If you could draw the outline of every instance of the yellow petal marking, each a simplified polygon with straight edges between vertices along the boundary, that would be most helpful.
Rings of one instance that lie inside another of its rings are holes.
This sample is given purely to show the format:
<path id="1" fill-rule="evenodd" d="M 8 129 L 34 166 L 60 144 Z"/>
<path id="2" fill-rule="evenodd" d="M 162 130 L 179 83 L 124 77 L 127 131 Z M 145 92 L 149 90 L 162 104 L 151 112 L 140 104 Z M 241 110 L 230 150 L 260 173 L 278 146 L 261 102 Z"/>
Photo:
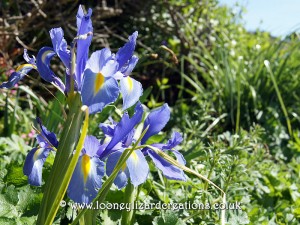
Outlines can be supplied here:
<path id="1" fill-rule="evenodd" d="M 31 64 L 23 64 L 19 66 L 18 66 L 16 70 L 17 72 L 24 68 L 24 67 L 28 67 L 31 68 L 36 69 L 36 66 Z"/>
<path id="2" fill-rule="evenodd" d="M 33 161 L 35 162 L 38 158 L 42 150 L 40 147 L 39 150 L 38 148 L 34 154 Z"/>
<path id="3" fill-rule="evenodd" d="M 85 154 L 85 155 L 82 156 L 82 169 L 81 167 L 82 171 L 84 180 L 84 183 L 86 183 L 87 178 L 90 171 L 91 165 L 90 158 L 89 156 Z"/>
<path id="4" fill-rule="evenodd" d="M 95 78 L 94 89 L 94 94 L 95 96 L 102 87 L 104 83 L 105 79 L 105 77 L 101 74 L 103 73 L 97 73 Z"/>
<path id="5" fill-rule="evenodd" d="M 137 163 L 139 159 L 136 153 L 134 152 L 133 151 L 130 157 L 132 157 L 135 164 L 137 164 Z M 124 172 L 126 168 L 127 164 L 125 162 L 122 167 L 122 171 Z"/>
<path id="6" fill-rule="evenodd" d="M 127 83 L 129 88 L 129 91 L 132 91 L 133 87 L 133 83 L 132 79 L 128 76 L 124 79 L 127 79 Z"/>
<path id="7" fill-rule="evenodd" d="M 139 160 L 139 159 L 136 153 L 133 151 L 131 155 L 132 158 L 135 164 L 137 164 Z"/>

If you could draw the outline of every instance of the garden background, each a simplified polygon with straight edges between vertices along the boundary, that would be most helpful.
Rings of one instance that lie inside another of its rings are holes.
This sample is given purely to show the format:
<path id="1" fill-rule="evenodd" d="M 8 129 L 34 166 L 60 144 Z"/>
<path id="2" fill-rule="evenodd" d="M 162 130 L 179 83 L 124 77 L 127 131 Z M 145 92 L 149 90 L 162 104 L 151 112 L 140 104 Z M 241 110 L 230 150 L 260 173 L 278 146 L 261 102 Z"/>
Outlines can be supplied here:
<path id="1" fill-rule="evenodd" d="M 184 140 L 179 149 L 186 159 L 188 166 L 211 180 L 226 192 L 228 202 L 240 202 L 243 210 L 227 210 L 226 214 L 227 224 L 300 224 L 300 218 L 300 89 L 300 53 L 299 33 L 293 32 L 283 38 L 274 37 L 265 31 L 248 32 L 239 22 L 243 14 L 243 10 L 237 12 L 224 6 L 220 6 L 216 0 L 144 1 L 130 0 L 110 1 L 87 1 L 83 2 L 64 0 L 54 2 L 46 1 L 0 1 L 0 83 L 6 81 L 11 71 L 24 61 L 22 57 L 24 47 L 32 54 L 36 54 L 39 47 L 52 45 L 48 31 L 54 27 L 63 27 L 68 43 L 76 33 L 75 16 L 80 3 L 93 9 L 92 17 L 94 32 L 91 50 L 109 47 L 114 51 L 125 42 L 129 34 L 137 30 L 139 34 L 135 53 L 141 58 L 132 75 L 143 84 L 144 94 L 141 100 L 150 110 L 167 102 L 172 110 L 171 119 L 162 133 L 152 138 L 159 141 L 166 140 L 174 129 L 180 132 Z M 22 171 L 25 158 L 35 142 L 34 120 L 38 115 L 50 131 L 57 132 L 64 120 L 62 106 L 64 99 L 62 95 L 32 72 L 28 79 L 24 79 L 12 90 L 0 89 L 0 224 L 34 224 L 42 197 L 43 187 L 31 187 Z M 137 201 L 146 203 L 169 202 L 213 203 L 220 201 L 220 193 L 206 182 L 191 175 L 186 183 L 166 180 L 152 165 L 150 178 L 140 187 Z M 136 211 L 135 219 L 137 224 L 218 224 L 220 219 L 219 211 L 209 210 L 156 210 Z M 100 211 L 97 220 L 103 224 L 117 224 L 122 214 L 117 210 Z M 88 132 L 100 138 L 104 135 L 98 131 L 98 124 L 105 121 L 113 109 L 108 107 L 103 115 L 94 115 Z M 67 224 L 76 213 L 68 206 L 59 211 L 54 224 Z M 106 198 L 107 202 L 122 202 L 124 191 L 113 188 Z M 51 158 L 46 161 L 43 176 L 45 181 L 53 162 Z M 63 77 L 64 69 L 54 62 L 52 69 Z"/>

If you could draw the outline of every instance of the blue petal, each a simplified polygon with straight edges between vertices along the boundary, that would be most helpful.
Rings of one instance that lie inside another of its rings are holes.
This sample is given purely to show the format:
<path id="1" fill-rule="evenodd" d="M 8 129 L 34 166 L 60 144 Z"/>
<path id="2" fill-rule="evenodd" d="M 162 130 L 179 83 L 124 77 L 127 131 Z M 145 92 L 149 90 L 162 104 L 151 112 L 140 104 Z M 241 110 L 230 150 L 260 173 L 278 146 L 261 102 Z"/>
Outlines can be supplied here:
<path id="1" fill-rule="evenodd" d="M 176 150 L 172 150 L 171 152 L 175 155 L 177 160 L 180 164 L 185 165 L 186 163 L 186 161 L 181 153 Z"/>
<path id="2" fill-rule="evenodd" d="M 26 74 L 33 69 L 36 69 L 36 66 L 32 64 L 22 64 L 24 65 L 20 65 L 15 72 L 12 73 L 9 78 L 8 81 L 4 82 L 0 85 L 0 88 L 5 88 L 9 89 L 14 87 Z"/>
<path id="3" fill-rule="evenodd" d="M 128 65 L 124 66 L 123 65 L 122 72 L 125 76 L 129 76 L 133 70 L 136 65 L 138 61 L 138 57 L 134 55 L 133 55 L 131 59 L 129 60 Z"/>
<path id="4" fill-rule="evenodd" d="M 36 65 L 36 60 L 34 56 L 30 57 L 29 56 L 27 52 L 27 49 L 24 49 L 23 57 L 27 63 L 34 65 Z"/>
<path id="5" fill-rule="evenodd" d="M 92 136 L 88 136 L 85 138 L 84 147 L 85 153 L 91 157 L 96 156 L 98 151 L 100 148 L 100 143 L 96 137 Z"/>
<path id="6" fill-rule="evenodd" d="M 18 72 L 13 72 L 10 76 L 8 81 L 4 82 L 0 85 L 0 88 L 5 88 L 9 89 L 14 87 L 14 86 L 26 75 Z"/>
<path id="7" fill-rule="evenodd" d="M 126 162 L 128 168 L 131 181 L 131 183 L 135 186 L 137 186 L 145 182 L 147 178 L 149 171 L 149 167 L 147 162 L 143 154 L 140 150 L 135 150 L 129 157 Z"/>
<path id="8" fill-rule="evenodd" d="M 122 143 L 119 143 L 112 148 L 108 153 L 107 151 L 104 155 L 103 153 L 105 150 L 108 144 L 109 140 L 106 143 L 106 139 L 105 139 L 103 140 L 102 140 L 99 150 L 97 151 L 97 155 L 101 160 L 105 160 L 109 154 L 111 154 L 117 151 L 119 151 L 123 149 L 123 147 Z M 108 139 L 110 138 L 106 138 Z"/>
<path id="9" fill-rule="evenodd" d="M 124 113 L 124 114 L 121 119 L 121 121 L 117 124 L 115 128 L 113 137 L 108 145 L 104 151 L 102 157 L 104 157 L 110 153 L 111 149 L 124 139 L 141 120 L 142 119 L 143 111 L 142 105 L 139 102 L 136 106 L 134 115 L 130 118 L 129 117 L 128 113 Z"/>
<path id="10" fill-rule="evenodd" d="M 142 96 L 143 90 L 141 83 L 132 78 L 131 78 L 128 76 L 120 80 L 120 85 L 121 89 L 120 89 L 123 99 L 123 110 L 124 110 L 132 106 L 139 100 L 140 96 Z"/>
<path id="11" fill-rule="evenodd" d="M 163 147 L 167 145 L 160 143 L 154 143 L 156 144 L 151 144 L 151 146 L 155 147 L 162 150 Z M 144 148 L 143 147 L 142 151 L 145 156 L 149 155 L 148 154 L 148 151 L 152 151 L 152 149 L 148 147 Z"/>
<path id="12" fill-rule="evenodd" d="M 40 126 L 41 130 L 41 134 L 45 139 L 46 137 L 48 141 L 56 148 L 57 148 L 59 143 L 58 141 L 55 133 L 48 131 L 46 127 L 42 125 L 42 123 L 41 119 L 37 117 L 37 122 Z"/>
<path id="13" fill-rule="evenodd" d="M 76 73 L 75 75 L 77 84 L 79 89 L 81 88 L 82 84 L 82 75 L 84 71 L 88 57 L 89 47 L 91 43 L 92 37 L 93 36 L 89 36 L 85 39 L 81 40 L 77 40 L 77 47 L 76 68 Z M 92 10 L 90 9 L 89 8 L 87 14 L 85 14 L 81 5 L 80 5 L 78 10 L 77 17 L 77 36 L 86 34 L 93 31 L 92 22 L 91 20 Z"/>
<path id="14" fill-rule="evenodd" d="M 138 32 L 136 30 L 128 39 L 130 40 L 121 48 L 120 48 L 116 54 L 116 60 L 118 61 L 119 65 L 119 69 L 121 69 L 128 61 L 132 56 L 135 48 L 137 36 L 138 36 Z"/>
<path id="15" fill-rule="evenodd" d="M 111 51 L 107 48 L 104 48 L 104 49 L 93 52 L 88 61 L 86 67 L 86 69 L 90 69 L 92 72 L 97 73 L 101 72 L 105 77 L 108 77 L 113 75 L 117 70 L 117 62 L 114 61 L 112 55 Z M 106 65 L 107 64 L 111 67 L 107 68 L 108 72 L 109 73 L 103 73 L 103 69 Z M 113 61 L 113 65 L 107 63 L 109 62 Z"/>
<path id="16" fill-rule="evenodd" d="M 152 150 L 148 150 L 148 155 L 150 156 L 156 167 L 162 171 L 163 175 L 169 179 L 176 180 L 181 180 L 185 181 L 186 179 L 186 177 L 183 171 L 177 167 L 171 164 Z"/>
<path id="17" fill-rule="evenodd" d="M 28 180 L 29 184 L 36 186 L 41 186 L 42 182 L 42 168 L 45 161 L 48 156 L 51 149 L 47 148 L 48 149 L 40 148 L 33 148 L 28 154 L 25 160 L 23 171 L 24 175 L 28 176 Z"/>
<path id="18" fill-rule="evenodd" d="M 129 133 L 122 141 L 123 146 L 125 147 L 129 147 L 134 139 L 134 137 L 136 129 L 132 129 Z"/>
<path id="19" fill-rule="evenodd" d="M 101 128 L 103 132 L 106 136 L 112 137 L 114 133 L 114 131 L 115 125 L 110 125 L 105 123 L 101 123 L 99 126 L 99 128 Z"/>
<path id="20" fill-rule="evenodd" d="M 117 98 L 119 94 L 119 89 L 117 81 L 113 78 L 105 78 L 101 73 L 99 74 L 93 73 L 90 69 L 86 69 L 84 73 L 84 77 L 83 84 L 81 92 L 82 100 L 83 104 L 88 106 L 89 108 L 89 113 L 91 114 L 102 111 L 103 108 L 108 104 L 114 102 Z"/>
<path id="21" fill-rule="evenodd" d="M 123 151 L 116 151 L 108 156 L 106 163 L 106 172 L 107 176 L 110 176 L 112 173 Z M 124 166 L 119 172 L 114 181 L 114 184 L 120 189 L 126 186 L 127 184 L 128 179 L 129 175 L 128 169 L 125 164 Z"/>
<path id="22" fill-rule="evenodd" d="M 65 39 L 64 38 L 64 34 L 62 28 L 55 28 L 50 30 L 50 35 L 52 42 L 54 50 L 64 64 L 66 68 L 70 68 L 70 61 L 71 55 L 70 57 L 70 52 L 67 48 L 67 43 Z"/>
<path id="23" fill-rule="evenodd" d="M 170 110 L 167 104 L 164 104 L 163 106 L 151 112 L 150 113 L 144 123 L 144 129 L 149 126 L 148 130 L 147 131 L 141 141 L 141 144 L 143 144 L 147 141 L 149 137 L 158 133 L 162 130 L 169 120 L 170 116 Z"/>
<path id="24" fill-rule="evenodd" d="M 93 157 L 93 158 L 85 154 L 80 156 L 70 182 L 68 189 L 68 195 L 74 202 L 90 204 L 97 195 L 98 191 L 101 188 L 102 182 L 101 180 L 104 175 L 104 164 L 99 158 Z"/>
<path id="25" fill-rule="evenodd" d="M 36 138 L 36 139 L 38 143 L 41 148 L 52 148 L 52 147 L 49 143 L 49 142 L 45 137 L 41 135 L 37 135 Z"/>
<path id="26" fill-rule="evenodd" d="M 173 132 L 171 139 L 169 140 L 168 141 L 166 145 L 161 148 L 163 149 L 170 150 L 177 146 L 178 145 L 183 141 L 183 139 L 180 133 L 176 132 Z"/>
<path id="27" fill-rule="evenodd" d="M 55 56 L 55 52 L 54 52 L 53 48 L 48 47 L 44 47 L 40 49 L 37 56 L 37 68 L 41 77 L 45 80 L 45 81 L 50 82 L 56 86 L 62 91 L 66 90 L 65 89 L 65 87 L 63 83 L 54 73 L 50 68 L 50 63 L 51 59 Z"/>

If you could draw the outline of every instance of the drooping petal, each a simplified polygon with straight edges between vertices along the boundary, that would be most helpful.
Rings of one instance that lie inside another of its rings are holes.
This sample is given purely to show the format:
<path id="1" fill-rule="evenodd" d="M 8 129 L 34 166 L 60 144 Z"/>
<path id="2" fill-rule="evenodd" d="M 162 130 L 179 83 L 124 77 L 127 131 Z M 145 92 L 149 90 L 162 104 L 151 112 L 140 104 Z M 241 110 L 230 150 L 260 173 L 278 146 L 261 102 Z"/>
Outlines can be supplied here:
<path id="1" fill-rule="evenodd" d="M 85 139 L 84 145 L 84 149 L 87 155 L 91 157 L 96 156 L 98 151 L 100 148 L 100 143 L 96 137 L 89 135 L 91 136 L 87 136 Z"/>
<path id="2" fill-rule="evenodd" d="M 124 110 L 132 106 L 139 100 L 140 96 L 142 96 L 143 90 L 141 83 L 132 78 L 128 76 L 120 80 L 120 89 L 123 99 L 123 110 Z"/>
<path id="3" fill-rule="evenodd" d="M 150 113 L 146 119 L 144 123 L 144 129 L 149 126 L 148 130 L 147 131 L 141 141 L 141 144 L 143 144 L 147 141 L 149 137 L 158 133 L 162 130 L 169 120 L 170 116 L 170 110 L 167 104 L 164 104 L 163 106 L 151 112 Z"/>
<path id="4" fill-rule="evenodd" d="M 128 169 L 125 164 L 119 172 L 116 177 L 114 181 L 114 184 L 119 188 L 117 189 L 121 189 L 126 186 L 128 181 L 129 173 Z M 106 162 L 106 172 L 107 176 L 110 176 L 112 173 L 123 151 L 123 150 L 121 151 L 117 151 L 109 155 Z"/>
<path id="5" fill-rule="evenodd" d="M 41 130 L 41 135 L 49 141 L 51 145 L 52 144 L 55 148 L 57 148 L 59 143 L 58 141 L 55 133 L 48 131 L 46 127 L 42 125 L 42 123 L 41 119 L 37 117 L 37 122 L 40 126 Z"/>
<path id="6" fill-rule="evenodd" d="M 141 120 L 142 119 L 143 111 L 142 105 L 139 103 L 138 103 L 135 108 L 135 112 L 134 114 L 130 119 L 128 113 L 124 113 L 120 121 L 116 126 L 114 132 L 114 134 L 110 142 L 104 151 L 102 157 L 104 157 L 109 154 L 112 148 L 117 144 L 123 140 Z"/>
<path id="7" fill-rule="evenodd" d="M 156 167 L 162 171 L 163 175 L 169 179 L 174 180 L 181 180 L 185 181 L 186 179 L 186 177 L 183 171 L 177 167 L 173 165 L 164 159 L 152 150 L 148 150 L 148 155 L 150 156 Z"/>
<path id="8" fill-rule="evenodd" d="M 119 94 L 119 89 L 117 81 L 113 78 L 108 78 L 104 77 L 101 73 L 93 73 L 90 69 L 86 69 L 84 73 L 84 77 L 83 84 L 81 92 L 82 100 L 83 104 L 88 106 L 90 114 L 91 114 L 102 111 L 103 108 L 108 104 L 114 102 L 117 98 Z"/>
<path id="9" fill-rule="evenodd" d="M 138 36 L 138 32 L 136 31 L 130 36 L 128 37 L 129 41 L 121 48 L 120 48 L 116 54 L 116 60 L 118 61 L 119 65 L 119 69 L 120 69 L 129 61 L 132 56 L 135 48 L 137 36 Z"/>
<path id="10" fill-rule="evenodd" d="M 14 87 L 25 75 L 27 75 L 27 73 L 33 69 L 36 69 L 36 66 L 32 64 L 22 64 L 24 65 L 20 65 L 15 72 L 12 73 L 9 78 L 8 81 L 4 82 L 0 85 L 0 88 L 5 88 L 9 89 Z"/>
<path id="11" fill-rule="evenodd" d="M 68 196 L 75 202 L 80 203 L 84 203 L 89 204 L 97 195 L 99 187 L 101 189 L 102 182 L 101 180 L 104 175 L 104 163 L 100 159 L 95 157 L 91 157 L 86 154 L 80 156 L 70 182 L 68 189 Z"/>
<path id="12" fill-rule="evenodd" d="M 130 177 L 131 182 L 135 187 L 145 182 L 147 178 L 149 171 L 149 167 L 147 162 L 143 154 L 140 150 L 136 150 L 132 152 L 132 153 L 129 157 L 126 162 L 128 169 Z"/>
<path id="13" fill-rule="evenodd" d="M 62 29 L 63 28 L 54 28 L 50 30 L 50 35 L 52 42 L 54 50 L 59 57 L 62 61 L 66 68 L 70 68 L 70 58 L 71 58 L 70 54 L 70 50 L 67 49 L 67 43 L 65 39 L 64 38 L 64 33 Z"/>
<path id="14" fill-rule="evenodd" d="M 82 75 L 84 71 L 88 57 L 89 47 L 91 43 L 92 37 L 90 34 L 86 39 L 81 39 L 77 40 L 77 47 L 76 68 L 76 72 L 75 77 L 79 90 L 81 89 L 82 85 Z M 91 20 L 92 10 L 88 8 L 88 12 L 85 14 L 83 9 L 81 5 L 80 5 L 78 10 L 77 17 L 77 36 L 82 35 L 84 35 L 90 32 L 91 34 L 93 31 L 92 22 Z"/>
<path id="15" fill-rule="evenodd" d="M 124 173 L 124 171 L 120 171 L 116 177 L 114 181 L 114 184 L 119 188 L 117 189 L 121 189 L 127 185 L 128 181 L 128 175 L 126 175 L 127 170 L 128 171 L 127 167 Z"/>
<path id="16" fill-rule="evenodd" d="M 50 68 L 50 63 L 51 59 L 55 56 L 55 52 L 53 49 L 53 48 L 48 47 L 44 47 L 40 49 L 37 56 L 37 68 L 41 77 L 45 80 L 45 81 L 50 82 L 59 88 L 62 92 L 65 90 L 65 86 L 62 81 L 58 78 Z"/>
<path id="17" fill-rule="evenodd" d="M 47 148 L 46 149 L 42 148 L 33 148 L 28 154 L 25 160 L 23 171 L 24 175 L 28 176 L 28 180 L 29 184 L 36 186 L 41 186 L 42 182 L 42 168 L 46 159 L 48 156 L 51 149 Z"/>

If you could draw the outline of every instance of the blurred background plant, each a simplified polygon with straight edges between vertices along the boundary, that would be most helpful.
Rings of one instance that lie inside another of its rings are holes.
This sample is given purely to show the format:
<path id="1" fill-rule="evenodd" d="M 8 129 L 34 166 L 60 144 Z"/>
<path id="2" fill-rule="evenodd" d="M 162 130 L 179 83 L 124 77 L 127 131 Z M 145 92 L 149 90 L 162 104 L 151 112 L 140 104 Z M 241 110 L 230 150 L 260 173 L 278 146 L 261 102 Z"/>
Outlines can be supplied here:
<path id="1" fill-rule="evenodd" d="M 243 13 L 243 9 L 236 13 L 231 9 L 219 5 L 217 0 L 183 0 L 177 1 L 151 0 L 143 1 L 115 1 L 86 1 L 81 3 L 93 8 L 94 39 L 92 49 L 120 46 L 129 34 L 136 30 L 139 31 L 137 52 L 140 58 L 138 66 L 133 75 L 142 82 L 145 92 L 143 99 L 145 105 L 151 108 L 167 102 L 172 106 L 172 117 L 164 132 L 154 137 L 164 141 L 169 137 L 171 128 L 179 131 L 185 136 L 181 149 L 189 166 L 210 179 L 226 191 L 229 202 L 241 202 L 242 210 L 227 211 L 228 224 L 300 224 L 300 218 L 300 149 L 299 124 L 300 104 L 299 37 L 297 33 L 292 33 L 284 38 L 273 37 L 267 32 L 248 33 L 240 23 Z M 1 90 L 0 105 L 0 152 L 1 156 L 0 188 L 1 192 L 0 199 L 3 206 L 0 210 L 0 224 L 34 224 L 42 191 L 28 185 L 22 173 L 22 165 L 25 155 L 34 143 L 32 121 L 36 116 L 40 116 L 49 130 L 56 132 L 64 116 L 61 104 L 63 100 L 62 96 L 32 73 L 28 79 L 12 90 Z M 23 47 L 28 48 L 33 55 L 40 46 L 50 44 L 48 32 L 52 27 L 63 27 L 67 41 L 74 36 L 75 28 L 69 24 L 74 24 L 74 16 L 80 1 L 59 1 L 55 4 L 50 1 L 34 1 L 1 1 L 0 38 L 0 65 L 1 81 L 5 81 L 10 70 L 22 61 Z M 154 172 L 148 182 L 140 187 L 137 201 L 146 203 L 169 202 L 213 203 L 219 199 L 219 194 L 206 183 L 191 176 L 187 183 L 168 181 L 158 172 Z M 135 212 L 137 224 L 217 224 L 219 219 L 219 212 L 208 210 L 185 210 L 171 211 L 148 210 Z M 97 219 L 105 224 L 117 224 L 121 215 L 120 211 L 109 210 L 101 212 Z M 64 224 L 74 216 L 72 209 L 68 207 L 61 211 L 55 223 Z M 107 197 L 107 202 L 122 202 L 124 193 L 115 189 Z M 94 133 L 98 124 L 108 118 L 95 116 L 89 131 L 100 138 L 101 133 Z M 63 76 L 63 71 L 58 64 L 53 64 L 53 70 Z M 263 64 L 265 60 L 269 61 L 272 75 Z M 106 107 L 107 115 L 115 109 Z M 28 202 L 25 196 L 33 196 Z M 51 166 L 51 158 L 47 163 Z"/>

